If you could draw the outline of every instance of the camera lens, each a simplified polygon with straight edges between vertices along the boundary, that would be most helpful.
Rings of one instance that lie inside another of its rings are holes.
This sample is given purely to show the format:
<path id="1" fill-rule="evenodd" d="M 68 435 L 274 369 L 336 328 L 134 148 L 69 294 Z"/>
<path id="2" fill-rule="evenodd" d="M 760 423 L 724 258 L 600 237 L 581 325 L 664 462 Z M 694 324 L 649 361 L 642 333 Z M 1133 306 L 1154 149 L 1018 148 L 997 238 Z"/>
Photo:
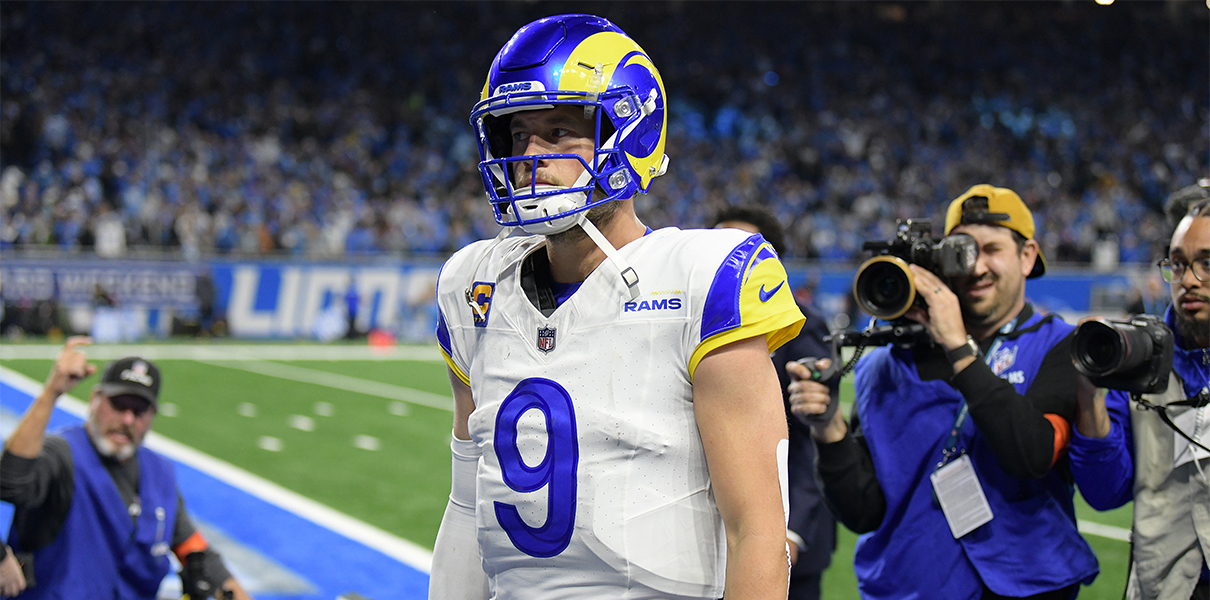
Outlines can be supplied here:
<path id="1" fill-rule="evenodd" d="M 1109 326 L 1090 327 L 1088 332 L 1081 337 L 1078 356 L 1081 362 L 1085 364 L 1089 371 L 1099 375 L 1112 371 L 1116 365 L 1120 363 L 1124 354 L 1121 336 Z"/>
<path id="2" fill-rule="evenodd" d="M 888 257 L 876 257 L 863 264 L 854 283 L 854 295 L 860 307 L 870 315 L 884 320 L 894 319 L 903 315 L 910 307 L 914 297 L 914 285 L 907 264 L 898 258 Z"/>
<path id="3" fill-rule="evenodd" d="M 907 282 L 900 274 L 881 267 L 872 277 L 870 300 L 879 305 L 894 305 L 906 298 L 907 292 Z"/>
<path id="4" fill-rule="evenodd" d="M 1099 320 L 1086 321 L 1078 327 L 1073 342 L 1073 358 L 1078 369 L 1087 376 L 1105 376 L 1130 370 L 1149 360 L 1151 355 L 1151 340 L 1145 331 L 1132 325 L 1121 323 L 1111 323 Z"/>

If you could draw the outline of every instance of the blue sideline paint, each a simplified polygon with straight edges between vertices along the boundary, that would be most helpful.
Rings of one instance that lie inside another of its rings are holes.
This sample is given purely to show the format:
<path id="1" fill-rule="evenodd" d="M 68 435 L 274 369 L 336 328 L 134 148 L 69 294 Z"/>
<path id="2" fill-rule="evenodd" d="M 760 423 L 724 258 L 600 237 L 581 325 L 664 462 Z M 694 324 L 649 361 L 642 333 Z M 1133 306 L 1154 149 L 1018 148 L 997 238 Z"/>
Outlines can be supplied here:
<path id="1" fill-rule="evenodd" d="M 324 526 L 180 461 L 173 460 L 190 515 L 228 562 L 228 566 L 249 592 L 259 600 L 333 600 L 343 594 L 355 593 L 368 600 L 421 600 L 427 597 L 428 574 L 331 528 Z M 17 381 L 18 375 L 0 368 L 0 437 L 6 438 L 31 402 L 30 381 Z M 57 406 L 48 425 L 49 431 L 80 423 L 81 418 Z M 0 530 L 6 533 L 11 520 L 12 506 L 0 502 Z M 179 578 L 170 574 L 160 591 L 179 590 Z"/>

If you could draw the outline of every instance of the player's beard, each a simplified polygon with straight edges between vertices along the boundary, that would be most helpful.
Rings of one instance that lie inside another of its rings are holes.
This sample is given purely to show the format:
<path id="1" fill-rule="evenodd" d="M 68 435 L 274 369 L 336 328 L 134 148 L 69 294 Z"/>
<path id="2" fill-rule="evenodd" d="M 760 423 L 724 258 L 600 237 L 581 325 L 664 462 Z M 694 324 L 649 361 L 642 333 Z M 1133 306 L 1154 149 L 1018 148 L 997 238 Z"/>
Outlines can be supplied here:
<path id="1" fill-rule="evenodd" d="M 106 457 L 120 462 L 124 462 L 133 456 L 137 450 L 137 444 L 133 442 L 125 444 L 119 446 L 110 441 L 97 423 L 90 418 L 86 423 L 86 429 L 93 443 L 99 454 Z M 134 436 L 132 432 L 126 431 L 128 437 L 133 440 Z"/>
<path id="2" fill-rule="evenodd" d="M 619 207 L 619 201 L 611 201 L 596 206 L 588 210 L 587 219 L 601 231 L 613 220 Z M 565 231 L 546 236 L 550 244 L 575 244 L 588 237 L 586 233 L 581 226 L 574 226 Z"/>

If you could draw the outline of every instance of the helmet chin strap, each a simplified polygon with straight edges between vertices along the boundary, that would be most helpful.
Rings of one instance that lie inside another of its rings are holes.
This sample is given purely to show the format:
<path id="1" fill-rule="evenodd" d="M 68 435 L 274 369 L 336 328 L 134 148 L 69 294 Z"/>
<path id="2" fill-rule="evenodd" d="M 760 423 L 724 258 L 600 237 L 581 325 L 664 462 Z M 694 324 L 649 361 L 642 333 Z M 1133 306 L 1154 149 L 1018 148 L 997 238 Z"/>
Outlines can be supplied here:
<path id="1" fill-rule="evenodd" d="M 592 222 L 585 218 L 579 225 L 606 255 L 608 259 L 619 272 L 629 291 L 629 296 L 631 301 L 635 300 L 639 294 L 638 284 L 639 279 L 637 274 L 634 270 Z"/>
<path id="2" fill-rule="evenodd" d="M 634 270 L 592 222 L 586 218 L 582 218 L 579 224 L 582 229 L 606 255 L 608 259 L 619 272 L 629 291 L 629 298 L 632 301 L 638 298 L 639 292 L 638 284 L 639 279 L 637 274 Z M 464 290 L 465 301 L 481 319 L 487 316 L 472 296 L 470 286 Z M 498 245 L 505 239 L 517 233 L 518 227 L 504 227 L 491 243 L 493 248 Z M 476 264 L 472 272 L 477 273 L 481 264 L 487 256 L 491 254 L 490 248 Z"/>
<path id="3" fill-rule="evenodd" d="M 635 300 L 639 294 L 638 284 L 639 278 L 635 271 L 593 223 L 587 217 L 588 211 L 583 211 L 567 219 L 575 219 L 566 229 L 578 224 L 588 236 L 605 254 L 610 263 L 617 269 L 628 289 L 630 300 Z M 591 179 L 591 175 L 586 169 L 577 179 L 573 187 L 584 187 Z M 586 204 L 591 192 L 584 192 L 584 201 Z"/>
<path id="4" fill-rule="evenodd" d="M 550 235 L 562 232 L 578 225 L 606 255 L 611 264 L 617 269 L 628 289 L 630 300 L 634 300 L 639 296 L 638 275 L 601 232 L 587 217 L 588 210 L 550 221 L 520 226 L 525 232 L 546 235 Z M 590 192 L 575 192 L 553 196 L 548 199 L 552 212 L 561 212 L 573 209 L 586 203 Z M 586 169 L 572 186 L 578 188 L 586 186 L 591 180 L 591 175 Z"/>

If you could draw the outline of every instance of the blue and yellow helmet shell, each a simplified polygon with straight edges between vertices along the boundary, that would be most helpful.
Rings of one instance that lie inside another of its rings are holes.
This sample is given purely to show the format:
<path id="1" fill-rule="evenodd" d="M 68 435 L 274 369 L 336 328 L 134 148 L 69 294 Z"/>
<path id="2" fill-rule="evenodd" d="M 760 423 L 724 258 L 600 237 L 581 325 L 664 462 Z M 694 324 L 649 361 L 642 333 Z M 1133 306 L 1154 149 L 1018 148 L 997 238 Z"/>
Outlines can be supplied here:
<path id="1" fill-rule="evenodd" d="M 534 156 L 511 158 L 507 115 L 522 110 L 538 110 L 564 104 L 585 105 L 597 119 L 595 165 L 584 164 L 593 179 L 581 189 L 585 200 L 576 209 L 538 218 L 552 220 L 611 200 L 624 199 L 647 191 L 653 178 L 663 173 L 667 161 L 664 154 L 667 126 L 666 100 L 661 76 L 644 50 L 618 27 L 604 18 L 588 15 L 561 15 L 541 19 L 520 28 L 495 57 L 478 102 L 471 113 L 471 123 L 476 129 L 481 156 L 480 171 L 500 225 L 524 225 L 524 211 L 515 210 L 518 201 L 541 199 L 544 194 L 530 188 L 514 189 L 507 176 L 509 161 L 534 160 Z M 604 198 L 591 198 L 591 191 L 597 187 L 606 193 Z"/>

